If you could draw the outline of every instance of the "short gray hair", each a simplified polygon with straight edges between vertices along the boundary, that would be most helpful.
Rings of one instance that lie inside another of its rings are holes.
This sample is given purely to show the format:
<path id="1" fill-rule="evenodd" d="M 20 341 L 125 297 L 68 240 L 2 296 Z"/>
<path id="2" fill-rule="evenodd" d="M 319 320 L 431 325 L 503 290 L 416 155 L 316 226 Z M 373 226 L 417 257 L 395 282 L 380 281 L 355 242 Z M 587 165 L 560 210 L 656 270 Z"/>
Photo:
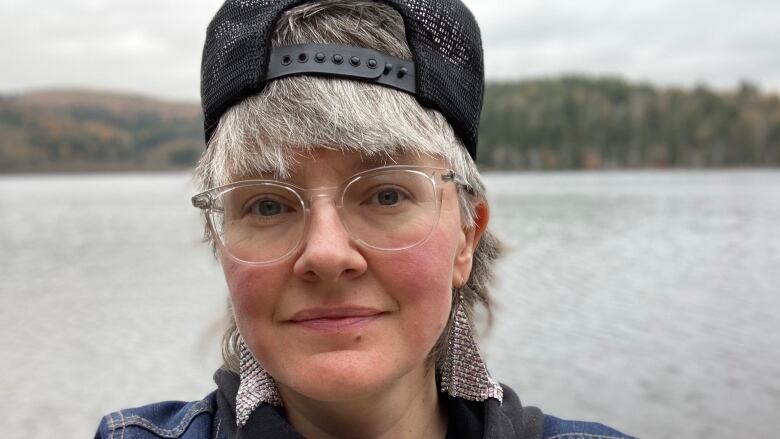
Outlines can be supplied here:
<path id="1" fill-rule="evenodd" d="M 297 157 L 301 157 L 320 147 L 353 152 L 392 163 L 394 155 L 401 154 L 442 158 L 471 188 L 458 191 L 462 219 L 467 227 L 474 227 L 477 203 L 486 202 L 484 185 L 474 162 L 446 119 L 437 111 L 423 107 L 409 94 L 381 86 L 355 81 L 309 76 L 296 76 L 271 81 L 261 92 L 233 106 L 222 116 L 211 140 L 195 171 L 195 180 L 202 190 L 230 183 L 249 175 L 268 173 L 281 178 L 289 176 Z M 306 43 L 343 44 L 370 48 L 402 58 L 411 59 L 401 16 L 389 5 L 368 0 L 321 0 L 293 8 L 285 12 L 277 23 L 272 43 L 273 47 Z M 493 276 L 492 265 L 500 253 L 500 242 L 486 230 L 475 251 L 471 275 L 464 286 L 453 290 L 453 303 L 450 322 L 458 301 L 462 300 L 470 316 L 479 302 L 491 317 L 488 285 Z M 239 364 L 238 333 L 233 313 L 228 309 L 228 327 L 223 339 L 224 367 L 237 372 Z M 449 324 L 431 354 L 439 370 L 446 352 Z M 206 229 L 206 239 L 214 245 L 210 232 Z"/>

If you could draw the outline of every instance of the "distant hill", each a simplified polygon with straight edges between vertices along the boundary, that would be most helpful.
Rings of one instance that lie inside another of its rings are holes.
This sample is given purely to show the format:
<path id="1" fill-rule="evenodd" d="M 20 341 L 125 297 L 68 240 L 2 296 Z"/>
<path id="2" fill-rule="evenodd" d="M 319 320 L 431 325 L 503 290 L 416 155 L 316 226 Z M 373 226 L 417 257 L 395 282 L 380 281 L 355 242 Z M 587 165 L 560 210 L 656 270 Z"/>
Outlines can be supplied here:
<path id="1" fill-rule="evenodd" d="M 198 104 L 168 102 L 156 99 L 130 95 L 71 90 L 33 92 L 0 98 L 0 171 L 71 171 L 94 170 L 156 170 L 189 167 L 196 161 L 203 149 L 202 118 Z"/>
<path id="2" fill-rule="evenodd" d="M 703 86 L 690 89 L 659 88 L 646 84 L 630 84 L 619 78 L 568 77 L 487 83 L 481 129 L 478 161 L 482 166 L 499 169 L 553 169 L 677 167 L 780 166 L 780 98 L 775 94 L 761 92 L 755 85 L 744 83 L 734 91 L 716 91 Z M 190 168 L 204 150 L 200 107 L 194 103 L 177 103 L 139 96 L 71 90 L 33 92 L 0 97 L 0 172 L 159 170 Z"/>

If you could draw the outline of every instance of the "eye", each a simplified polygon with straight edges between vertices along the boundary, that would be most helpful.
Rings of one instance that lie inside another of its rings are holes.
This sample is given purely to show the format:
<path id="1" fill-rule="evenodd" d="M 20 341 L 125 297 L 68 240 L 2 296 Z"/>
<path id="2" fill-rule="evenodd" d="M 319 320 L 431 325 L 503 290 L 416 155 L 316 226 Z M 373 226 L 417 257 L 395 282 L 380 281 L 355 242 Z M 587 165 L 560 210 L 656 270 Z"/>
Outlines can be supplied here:
<path id="1" fill-rule="evenodd" d="M 395 190 L 383 190 L 377 194 L 377 200 L 379 204 L 384 205 L 392 205 L 397 203 L 400 198 L 400 194 Z"/>
<path id="2" fill-rule="evenodd" d="M 263 199 L 257 199 L 250 204 L 248 209 L 250 214 L 266 217 L 269 217 L 292 211 L 288 206 L 276 200 L 265 198 Z"/>
<path id="3" fill-rule="evenodd" d="M 382 188 L 373 194 L 370 200 L 369 200 L 371 204 L 377 204 L 383 206 L 394 206 L 407 199 L 408 198 L 402 190 L 395 188 Z"/>

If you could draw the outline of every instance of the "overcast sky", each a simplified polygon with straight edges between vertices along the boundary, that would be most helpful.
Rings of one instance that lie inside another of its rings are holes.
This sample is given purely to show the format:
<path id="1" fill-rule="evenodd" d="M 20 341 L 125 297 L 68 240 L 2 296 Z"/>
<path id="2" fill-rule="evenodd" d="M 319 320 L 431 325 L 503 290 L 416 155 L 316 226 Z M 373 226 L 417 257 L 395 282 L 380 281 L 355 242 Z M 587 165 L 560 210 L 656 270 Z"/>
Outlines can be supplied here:
<path id="1" fill-rule="evenodd" d="M 742 79 L 754 80 L 761 88 L 780 92 L 780 1 L 774 0 L 634 0 L 465 0 L 482 26 L 487 78 L 527 78 L 566 73 L 617 74 L 632 80 L 647 80 L 657 84 L 687 86 L 701 82 L 717 88 L 733 87 Z M 45 87 L 80 87 L 137 92 L 153 96 L 194 101 L 199 99 L 199 63 L 206 25 L 222 2 L 218 0 L 4 0 L 0 1 L 0 94 Z"/>

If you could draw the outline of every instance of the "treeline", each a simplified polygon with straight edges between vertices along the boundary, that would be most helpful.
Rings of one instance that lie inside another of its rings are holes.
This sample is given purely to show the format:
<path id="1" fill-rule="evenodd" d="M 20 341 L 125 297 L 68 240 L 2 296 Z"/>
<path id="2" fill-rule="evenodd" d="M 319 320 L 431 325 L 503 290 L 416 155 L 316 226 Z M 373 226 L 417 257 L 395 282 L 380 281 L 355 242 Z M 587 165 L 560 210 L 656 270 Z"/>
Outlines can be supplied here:
<path id="1" fill-rule="evenodd" d="M 571 169 L 685 167 L 780 166 L 780 99 L 777 94 L 762 93 L 755 85 L 744 83 L 733 91 L 716 91 L 703 86 L 690 89 L 660 88 L 645 84 L 631 84 L 617 78 L 572 77 L 487 84 L 481 129 L 478 162 L 485 167 L 497 169 Z M 0 172 L 27 172 L 105 170 L 160 170 L 192 167 L 203 149 L 201 112 L 197 104 L 172 103 L 134 96 L 71 91 L 50 91 L 0 97 Z"/>
<path id="2" fill-rule="evenodd" d="M 780 100 L 777 94 L 762 94 L 754 84 L 742 83 L 736 90 L 721 92 L 702 86 L 691 89 L 663 89 L 644 84 L 630 84 L 618 78 L 591 78 L 574 76 L 555 79 L 491 84 L 487 85 L 480 135 L 479 163 L 493 167 L 507 169 L 551 169 L 680 167 L 780 166 Z"/>

